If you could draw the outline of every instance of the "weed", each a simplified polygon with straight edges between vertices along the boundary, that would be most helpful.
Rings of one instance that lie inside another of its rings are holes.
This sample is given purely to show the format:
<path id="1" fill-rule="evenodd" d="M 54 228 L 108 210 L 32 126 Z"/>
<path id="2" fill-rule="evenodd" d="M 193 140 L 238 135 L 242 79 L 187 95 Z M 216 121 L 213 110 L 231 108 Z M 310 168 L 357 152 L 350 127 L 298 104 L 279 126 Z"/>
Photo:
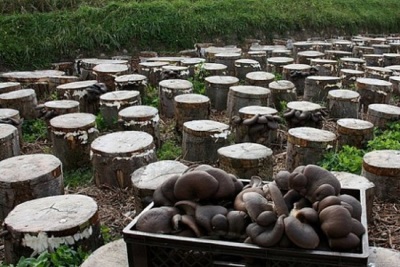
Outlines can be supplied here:
<path id="1" fill-rule="evenodd" d="M 103 239 L 104 241 L 104 243 L 108 243 L 112 241 L 111 231 L 109 227 L 104 225 L 101 225 L 100 231 Z"/>
<path id="2" fill-rule="evenodd" d="M 148 85 L 145 91 L 146 91 L 146 95 L 143 98 L 143 104 L 157 108 L 159 107 L 159 97 L 158 88 Z"/>
<path id="3" fill-rule="evenodd" d="M 88 168 L 81 168 L 74 170 L 66 171 L 63 176 L 64 178 L 64 184 L 69 187 L 74 187 L 81 186 L 89 184 L 92 180 L 93 176 L 93 171 L 91 168 L 87 167 Z"/>
<path id="4" fill-rule="evenodd" d="M 23 138 L 24 142 L 31 143 L 35 142 L 41 139 L 43 140 L 47 138 L 48 131 L 47 129 L 47 125 L 45 121 L 41 119 L 34 119 L 30 120 L 27 120 L 23 121 L 22 128 Z"/>
<path id="5" fill-rule="evenodd" d="M 182 155 L 182 150 L 180 145 L 176 144 L 176 142 L 172 140 L 167 140 L 167 141 L 163 143 L 161 147 L 157 152 L 157 156 L 158 160 L 174 160 L 178 158 Z"/>
<path id="6" fill-rule="evenodd" d="M 95 120 L 96 122 L 96 126 L 99 131 L 102 131 L 107 130 L 107 126 L 105 122 L 104 118 L 101 113 L 98 113 Z"/>

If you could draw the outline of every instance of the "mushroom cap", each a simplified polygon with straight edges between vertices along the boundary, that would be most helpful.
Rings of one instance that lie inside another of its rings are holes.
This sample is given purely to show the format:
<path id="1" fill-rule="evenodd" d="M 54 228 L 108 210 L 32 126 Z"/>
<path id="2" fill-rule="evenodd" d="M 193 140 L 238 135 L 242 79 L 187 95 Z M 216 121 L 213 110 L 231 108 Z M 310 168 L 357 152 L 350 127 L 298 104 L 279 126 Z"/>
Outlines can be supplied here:
<path id="1" fill-rule="evenodd" d="M 310 207 L 305 207 L 298 210 L 292 210 L 294 217 L 301 221 L 301 222 L 309 224 L 313 224 L 317 223 L 319 219 L 317 211 Z"/>
<path id="2" fill-rule="evenodd" d="M 319 244 L 320 240 L 318 235 L 312 226 L 306 223 L 301 222 L 300 220 L 292 216 L 289 216 L 284 219 L 285 231 L 286 236 L 297 246 L 301 248 L 308 249 L 315 249 Z"/>
<path id="3" fill-rule="evenodd" d="M 195 170 L 193 171 L 187 172 L 181 175 L 177 180 L 174 187 L 174 194 L 177 200 L 202 200 L 209 199 L 217 192 L 219 184 L 217 179 L 216 179 L 211 175 L 204 171 L 199 171 Z"/>
<path id="4" fill-rule="evenodd" d="M 193 216 L 188 215 L 184 214 L 185 215 L 177 214 L 173 216 L 172 221 L 173 219 L 174 229 L 179 232 L 178 233 L 189 229 L 192 231 L 194 236 L 198 237 L 202 236 L 202 234 L 193 217 Z"/>
<path id="5" fill-rule="evenodd" d="M 174 230 L 173 225 L 172 219 L 174 215 L 178 214 L 178 210 L 173 207 L 157 207 L 144 212 L 138 219 L 136 225 L 136 229 L 140 231 L 154 233 L 162 234 L 166 234 L 170 233 Z"/>
<path id="6" fill-rule="evenodd" d="M 235 210 L 247 212 L 243 198 L 244 194 L 250 192 L 255 192 L 263 196 L 264 196 L 264 193 L 262 189 L 257 187 L 247 187 L 249 188 L 244 188 L 242 191 L 238 193 L 234 201 L 234 208 Z"/>
<path id="7" fill-rule="evenodd" d="M 273 211 L 273 207 L 264 196 L 260 195 L 259 193 L 253 192 L 248 192 L 244 194 L 243 195 L 243 200 L 245 207 L 246 210 L 252 221 L 256 221 L 256 220 L 260 213 L 264 211 Z"/>
<path id="8" fill-rule="evenodd" d="M 263 189 L 266 194 L 270 196 L 274 204 L 274 209 L 278 216 L 285 215 L 287 216 L 289 214 L 288 207 L 287 207 L 282 194 L 278 187 L 274 184 L 273 183 L 269 183 L 264 186 Z"/>
<path id="9" fill-rule="evenodd" d="M 351 232 L 358 236 L 359 237 L 363 235 L 366 231 L 365 227 L 364 226 L 361 222 L 356 219 L 352 218 L 352 228 Z"/>
<path id="10" fill-rule="evenodd" d="M 321 224 L 321 228 L 325 235 L 330 238 L 338 238 L 347 236 L 351 232 L 352 228 L 352 218 L 350 212 L 344 207 L 340 205 L 332 205 L 334 206 L 329 206 L 324 209 L 319 213 L 319 217 Z"/>
<path id="11" fill-rule="evenodd" d="M 348 250 L 356 248 L 359 246 L 361 241 L 359 237 L 356 235 L 352 233 L 349 233 L 347 236 L 339 238 L 329 238 L 328 240 L 330 248 L 336 250 Z"/>
<path id="12" fill-rule="evenodd" d="M 215 234 L 225 236 L 227 233 L 229 229 L 229 225 L 228 220 L 226 216 L 222 214 L 217 214 L 211 218 L 211 224 L 212 232 Z"/>
<path id="13" fill-rule="evenodd" d="M 354 197 L 350 195 L 346 194 L 342 194 L 338 196 L 340 200 L 347 203 L 351 205 L 353 209 L 352 216 L 354 218 L 358 220 L 359 221 L 361 220 L 362 210 L 362 206 L 360 202 Z"/>
<path id="14" fill-rule="evenodd" d="M 286 193 L 283 197 L 287 207 L 288 207 L 288 210 L 292 210 L 294 206 L 294 203 L 300 200 L 302 197 L 299 192 L 293 189 L 288 190 Z"/>
<path id="15" fill-rule="evenodd" d="M 335 205 L 339 205 L 341 204 L 341 200 L 336 196 L 328 196 L 320 201 L 314 202 L 314 207 L 318 212 L 319 213 L 324 209 L 329 206 Z"/>
<path id="16" fill-rule="evenodd" d="M 313 204 L 315 201 L 319 201 L 329 196 L 335 196 L 336 194 L 335 188 L 332 185 L 328 184 L 322 184 L 313 191 L 309 192 L 311 193 L 306 196 Z"/>
<path id="17" fill-rule="evenodd" d="M 307 192 L 306 189 L 308 181 L 306 176 L 301 173 L 292 172 L 292 173 L 289 177 L 289 187 L 297 191 L 303 196 L 305 196 Z"/>
<path id="18" fill-rule="evenodd" d="M 249 221 L 247 213 L 246 213 L 242 211 L 230 210 L 226 216 L 228 220 L 229 229 L 228 232 L 228 238 L 243 238 L 245 233 L 245 231 Z"/>
<path id="19" fill-rule="evenodd" d="M 225 216 L 227 215 L 228 211 L 225 207 L 216 205 L 208 205 L 200 206 L 200 205 L 196 208 L 195 215 L 195 219 L 198 225 L 205 229 L 208 233 L 212 233 L 213 229 L 212 223 L 211 222 L 213 217 L 218 214 L 221 214 Z"/>
<path id="20" fill-rule="evenodd" d="M 196 208 L 197 210 L 198 205 L 196 202 L 189 200 L 183 200 L 176 202 L 174 205 L 174 207 L 179 209 L 182 213 L 187 215 L 194 216 L 195 214 Z"/>
<path id="21" fill-rule="evenodd" d="M 273 211 L 262 211 L 264 212 L 260 213 L 255 222 L 259 225 L 265 227 L 267 227 L 276 222 L 278 218 L 275 212 Z"/>
<path id="22" fill-rule="evenodd" d="M 205 170 L 205 172 L 206 172 L 215 178 L 218 182 L 218 188 L 214 195 L 212 197 L 215 199 L 229 199 L 234 197 L 235 195 L 235 186 L 234 181 L 233 181 L 231 176 L 225 171 L 221 169 L 215 168 L 210 168 Z"/>
<path id="23" fill-rule="evenodd" d="M 276 245 L 281 239 L 283 235 L 285 230 L 283 220 L 286 215 L 281 215 L 277 220 L 275 224 L 268 227 L 263 227 L 255 223 L 250 223 L 246 229 L 246 232 L 249 237 L 253 243 L 263 247 L 270 247 Z"/>
<path id="24" fill-rule="evenodd" d="M 176 182 L 179 177 L 179 175 L 173 175 L 168 179 L 164 181 L 161 185 L 156 188 L 153 194 L 153 201 L 155 206 L 173 206 L 176 201 L 176 199 L 174 193 L 174 187 Z"/>
<path id="25" fill-rule="evenodd" d="M 289 180 L 290 172 L 286 170 L 282 170 L 278 172 L 274 178 L 273 178 L 279 189 L 280 188 L 282 190 L 289 190 Z"/>

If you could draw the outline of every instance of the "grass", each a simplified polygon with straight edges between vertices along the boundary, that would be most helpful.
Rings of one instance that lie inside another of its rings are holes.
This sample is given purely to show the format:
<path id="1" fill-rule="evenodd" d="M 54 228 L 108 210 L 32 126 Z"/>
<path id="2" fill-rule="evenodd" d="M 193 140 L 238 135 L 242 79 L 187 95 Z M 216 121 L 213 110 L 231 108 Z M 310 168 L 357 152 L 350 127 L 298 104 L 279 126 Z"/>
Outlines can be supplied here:
<path id="1" fill-rule="evenodd" d="M 252 0 L 247 1 L 231 0 L 212 1 L 208 0 L 179 0 L 117 1 L 111 2 L 103 0 L 41 0 L 37 1 L 19 0 L 3 0 L 4 4 L 0 18 L 0 61 L 4 69 L 28 69 L 49 67 L 50 63 L 73 59 L 79 56 L 84 57 L 96 56 L 101 53 L 117 54 L 126 49 L 132 54 L 139 50 L 170 51 L 192 48 L 194 43 L 221 40 L 227 43 L 241 44 L 247 37 L 270 41 L 277 36 L 282 37 L 306 35 L 330 37 L 340 35 L 351 35 L 359 33 L 385 33 L 398 32 L 400 28 L 400 0 L 327 0 L 323 1 L 315 0 L 304 1 Z"/>
<path id="2" fill-rule="evenodd" d="M 23 141 L 29 143 L 33 143 L 39 140 L 43 140 L 47 138 L 47 125 L 45 121 L 41 119 L 34 119 L 30 120 L 27 120 L 23 121 L 22 127 L 22 131 Z"/>
<path id="3" fill-rule="evenodd" d="M 157 156 L 158 160 L 175 160 L 178 158 L 182 155 L 182 150 L 180 145 L 178 145 L 175 141 L 171 140 L 167 140 L 162 144 L 161 148 L 157 150 Z"/>
<path id="4" fill-rule="evenodd" d="M 75 187 L 88 185 L 92 181 L 93 177 L 93 172 L 92 168 L 88 167 L 84 168 L 81 168 L 64 172 L 63 174 L 64 180 L 64 184 L 66 187 L 70 187 L 75 188 Z"/>

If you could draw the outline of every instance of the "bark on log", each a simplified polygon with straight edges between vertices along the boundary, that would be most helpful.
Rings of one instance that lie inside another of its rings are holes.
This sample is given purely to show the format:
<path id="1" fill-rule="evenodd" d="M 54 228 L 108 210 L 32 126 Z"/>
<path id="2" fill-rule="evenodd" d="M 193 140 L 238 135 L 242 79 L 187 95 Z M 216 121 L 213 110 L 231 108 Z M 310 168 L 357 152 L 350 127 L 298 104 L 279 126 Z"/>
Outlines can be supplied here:
<path id="1" fill-rule="evenodd" d="M 19 90 L 21 89 L 21 84 L 18 82 L 0 82 L 0 94 L 6 93 Z"/>
<path id="2" fill-rule="evenodd" d="M 337 145 L 338 149 L 345 145 L 353 146 L 359 148 L 364 148 L 367 144 L 367 142 L 373 139 L 374 124 L 367 121 L 357 119 L 345 118 L 337 120 Z"/>
<path id="3" fill-rule="evenodd" d="M 211 108 L 215 109 L 218 111 L 226 110 L 227 106 L 227 98 L 229 89 L 231 86 L 235 86 L 239 84 L 239 79 L 233 76 L 210 76 L 205 78 L 206 91 L 206 95 L 210 98 L 211 104 Z"/>
<path id="4" fill-rule="evenodd" d="M 399 121 L 400 119 L 400 107 L 394 106 L 395 105 L 383 104 L 370 104 L 368 107 L 367 116 L 367 120 L 371 122 L 374 126 L 379 128 L 382 129 L 386 129 L 389 122 Z"/>
<path id="5" fill-rule="evenodd" d="M 84 80 L 86 81 L 81 81 L 64 84 L 60 85 L 56 88 L 58 96 L 60 97 L 60 99 L 74 100 L 79 102 L 80 112 L 90 113 L 97 114 L 99 109 L 99 99 L 93 99 L 89 98 L 86 89 L 91 86 L 92 86 L 98 82 L 95 80 Z"/>
<path id="6" fill-rule="evenodd" d="M 14 91 L 6 93 L 0 95 L 0 107 L 5 108 L 15 109 L 19 111 L 22 118 L 27 119 L 36 119 L 38 114 L 36 109 L 37 103 L 37 99 L 35 91 L 32 89 L 22 89 L 20 90 Z"/>
<path id="7" fill-rule="evenodd" d="M 175 129 L 178 133 L 182 132 L 183 123 L 187 121 L 196 120 L 208 120 L 210 113 L 210 99 L 206 96 L 198 94 L 182 94 L 184 95 L 179 95 L 174 98 L 175 127 Z"/>
<path id="8" fill-rule="evenodd" d="M 271 91 L 267 88 L 257 86 L 241 85 L 236 86 L 230 86 L 227 99 L 227 116 L 230 120 L 234 116 L 239 114 L 239 110 L 244 107 L 249 106 L 255 105 L 264 106 L 269 106 L 270 102 Z"/>
<path id="9" fill-rule="evenodd" d="M 159 83 L 159 88 L 160 106 L 159 111 L 160 109 L 160 115 L 164 116 L 168 118 L 174 118 L 174 97 L 181 94 L 188 94 L 193 92 L 193 85 L 190 81 L 179 79 L 172 79 L 168 80 L 164 80 Z"/>
<path id="10" fill-rule="evenodd" d="M 19 155 L 20 153 L 20 149 L 19 136 L 18 129 L 12 125 L 6 124 L 0 124 L 0 161 L 4 160 L 4 159 Z"/>
<path id="11" fill-rule="evenodd" d="M 305 79 L 304 95 L 303 100 L 313 102 L 315 103 L 326 102 L 329 91 L 338 89 L 342 88 L 341 77 L 325 76 L 310 76 Z"/>
<path id="12" fill-rule="evenodd" d="M 121 91 L 139 91 L 140 93 L 140 98 L 142 99 L 147 96 L 146 95 L 146 88 L 148 83 L 147 78 L 146 76 L 138 74 L 130 74 L 126 75 L 122 75 L 115 78 L 115 80 L 116 90 Z"/>
<path id="13" fill-rule="evenodd" d="M 338 119 L 343 118 L 359 118 L 359 107 L 360 97 L 359 93 L 350 90 L 342 89 L 334 90 L 329 91 L 327 97 L 328 101 L 328 108 L 330 117 Z"/>
<path id="14" fill-rule="evenodd" d="M 358 78 L 356 81 L 356 89 L 360 96 L 360 108 L 366 113 L 370 104 L 388 104 L 390 100 L 393 91 L 392 87 L 392 83 L 382 80 L 378 79 L 366 78 Z"/>

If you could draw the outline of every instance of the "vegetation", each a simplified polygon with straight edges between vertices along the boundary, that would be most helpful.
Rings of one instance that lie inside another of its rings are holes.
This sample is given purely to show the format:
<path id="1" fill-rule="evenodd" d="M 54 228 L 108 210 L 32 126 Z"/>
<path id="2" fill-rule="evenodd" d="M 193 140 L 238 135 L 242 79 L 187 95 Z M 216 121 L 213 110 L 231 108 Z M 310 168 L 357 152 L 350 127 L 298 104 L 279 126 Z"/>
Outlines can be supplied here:
<path id="1" fill-rule="evenodd" d="M 46 139 L 48 134 L 47 129 L 47 125 L 45 121 L 41 119 L 34 119 L 30 120 L 27 120 L 23 121 L 22 127 L 23 139 L 24 142 L 32 143 L 37 141 Z"/>
<path id="2" fill-rule="evenodd" d="M 207 0 L 156 0 L 138 1 L 118 0 L 111 2 L 104 0 L 3 0 L 0 21 L 0 61 L 5 69 L 27 69 L 49 67 L 49 63 L 83 57 L 97 56 L 101 53 L 114 55 L 125 49 L 132 54 L 138 50 L 177 51 L 193 47 L 193 43 L 209 41 L 240 44 L 247 38 L 256 38 L 269 41 L 276 37 L 302 36 L 306 35 L 325 37 L 363 33 L 385 33 L 398 32 L 400 28 L 400 0 L 327 0 L 289 1 L 269 0 L 252 0 L 248 1 L 232 0 L 213 1 Z"/>
<path id="3" fill-rule="evenodd" d="M 89 167 L 84 167 L 86 168 L 81 168 L 64 172 L 63 176 L 64 178 L 64 182 L 65 186 L 70 187 L 74 187 L 86 185 L 90 183 L 92 181 L 93 177 L 93 170 Z"/>
<path id="4" fill-rule="evenodd" d="M 332 151 L 325 154 L 323 160 L 318 164 L 321 166 L 331 171 L 343 171 L 358 174 L 360 174 L 362 169 L 363 156 L 368 152 L 375 150 L 382 150 L 387 149 L 396 150 L 400 150 L 400 122 L 396 122 L 388 124 L 388 129 L 383 131 L 376 128 L 374 132 L 374 138 L 369 141 L 365 149 L 360 149 L 355 147 L 349 146 L 344 146 L 338 151 Z"/>
<path id="5" fill-rule="evenodd" d="M 176 144 L 176 142 L 172 140 L 167 140 L 162 144 L 161 148 L 157 150 L 157 156 L 158 160 L 174 160 L 178 158 L 182 155 L 182 150 L 180 146 L 181 145 Z"/>

